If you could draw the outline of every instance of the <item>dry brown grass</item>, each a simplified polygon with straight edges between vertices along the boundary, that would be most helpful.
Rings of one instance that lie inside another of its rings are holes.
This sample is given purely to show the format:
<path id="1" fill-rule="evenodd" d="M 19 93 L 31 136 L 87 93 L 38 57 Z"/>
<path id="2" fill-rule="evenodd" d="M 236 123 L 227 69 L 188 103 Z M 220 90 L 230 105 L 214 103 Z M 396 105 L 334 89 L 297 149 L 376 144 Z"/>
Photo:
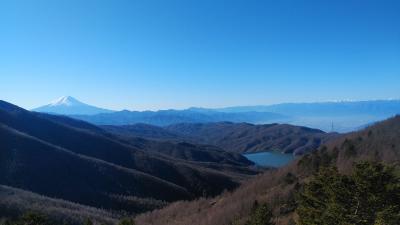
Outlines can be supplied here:
<path id="1" fill-rule="evenodd" d="M 6 186 L 0 185 L 0 218 L 14 218 L 19 217 L 27 211 L 39 212 L 49 217 L 49 218 L 62 224 L 83 224 L 84 221 L 89 218 L 96 224 L 116 224 L 118 221 L 118 216 L 104 210 L 99 209 L 70 202 L 63 200 L 45 197 L 34 193 Z M 0 224 L 3 224 L 1 220 Z"/>
<path id="2" fill-rule="evenodd" d="M 261 203 L 268 202 L 271 207 L 275 209 L 274 214 L 280 214 L 279 210 L 287 201 L 290 197 L 294 186 L 293 184 L 289 185 L 284 182 L 281 178 L 287 174 L 290 168 L 286 168 L 267 172 L 252 179 L 235 191 L 231 192 L 226 192 L 219 197 L 206 199 L 202 198 L 192 202 L 186 201 L 182 201 L 174 203 L 163 209 L 140 215 L 136 220 L 137 224 L 144 225 L 156 225 L 161 224 L 186 225 L 190 224 L 203 225 L 216 225 L 229 224 L 235 220 L 239 220 L 239 222 L 244 223 L 249 214 L 253 205 L 256 200 Z M 282 215 L 281 222 L 286 221 Z"/>

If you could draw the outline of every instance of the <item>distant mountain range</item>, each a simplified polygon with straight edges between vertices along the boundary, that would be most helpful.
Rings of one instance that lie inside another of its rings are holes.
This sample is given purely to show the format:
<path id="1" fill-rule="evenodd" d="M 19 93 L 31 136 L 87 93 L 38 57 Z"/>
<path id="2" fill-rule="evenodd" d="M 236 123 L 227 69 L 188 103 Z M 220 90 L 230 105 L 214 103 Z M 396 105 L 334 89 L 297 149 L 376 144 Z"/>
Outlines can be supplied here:
<path id="1" fill-rule="evenodd" d="M 91 115 L 103 113 L 111 113 L 115 111 L 100 108 L 83 103 L 76 99 L 70 96 L 64 96 L 54 101 L 49 104 L 34 109 L 31 111 L 50 113 L 55 114 L 70 115 L 74 114 L 81 115 L 81 114 L 86 115 Z"/>
<path id="2" fill-rule="evenodd" d="M 166 126 L 179 123 L 199 123 L 232 122 L 239 123 L 243 122 L 256 124 L 279 123 L 284 123 L 315 128 L 328 132 L 347 132 L 361 129 L 378 121 L 391 117 L 400 113 L 400 100 L 349 101 L 335 102 L 305 103 L 290 103 L 262 106 L 244 106 L 214 109 L 200 108 L 191 108 L 183 110 L 136 111 L 130 111 L 126 110 L 114 112 L 110 110 L 102 109 L 82 103 L 71 97 L 65 97 L 46 106 L 41 107 L 33 110 L 35 111 L 68 115 L 74 118 L 86 121 L 99 125 L 130 125 L 138 123 L 142 123 L 160 126 Z"/>
<path id="3" fill-rule="evenodd" d="M 301 116 L 317 116 L 321 115 L 338 116 L 356 115 L 366 113 L 374 115 L 385 115 L 389 114 L 393 115 L 400 112 L 400 100 L 372 100 L 368 101 L 344 101 L 326 102 L 304 103 L 287 103 L 271 105 L 249 106 L 243 106 L 231 107 L 215 109 L 215 110 L 223 112 L 246 112 L 250 111 L 259 112 L 271 112 Z"/>
<path id="4" fill-rule="evenodd" d="M 279 114 L 266 112 L 252 112 L 230 113 L 220 112 L 212 110 L 202 111 L 188 109 L 186 110 L 171 110 L 149 111 L 126 111 L 128 110 L 112 113 L 105 113 L 94 115 L 70 115 L 71 117 L 99 125 L 126 125 L 140 123 L 144 123 L 159 126 L 165 126 L 180 123 L 205 123 L 226 121 L 235 122 L 262 123 L 269 123 L 273 121 L 279 121 L 288 120 L 287 116 Z"/>

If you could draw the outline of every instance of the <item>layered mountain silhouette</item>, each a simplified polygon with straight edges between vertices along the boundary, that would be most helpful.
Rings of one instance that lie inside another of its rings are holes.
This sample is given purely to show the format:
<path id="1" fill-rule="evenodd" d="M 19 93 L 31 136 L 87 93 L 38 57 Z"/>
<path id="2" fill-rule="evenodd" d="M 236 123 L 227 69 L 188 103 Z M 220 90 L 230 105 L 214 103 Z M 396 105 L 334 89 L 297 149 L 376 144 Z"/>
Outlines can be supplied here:
<path id="1" fill-rule="evenodd" d="M 166 126 L 179 123 L 204 123 L 227 122 L 260 124 L 275 123 L 284 123 L 301 126 L 309 127 L 322 130 L 326 132 L 346 132 L 359 130 L 375 122 L 382 120 L 400 113 L 400 100 L 347 101 L 310 103 L 288 103 L 272 105 L 258 106 L 243 106 L 213 109 L 201 108 L 191 108 L 183 110 L 136 111 L 113 111 L 99 108 L 82 103 L 71 97 L 62 97 L 54 102 L 45 106 L 33 110 L 35 111 L 68 115 L 75 118 L 99 125 L 129 125 L 141 123 L 159 126 Z"/>
<path id="2" fill-rule="evenodd" d="M 64 96 L 54 101 L 49 104 L 33 109 L 33 111 L 49 113 L 57 114 L 70 115 L 74 115 L 72 114 L 78 115 L 82 114 L 87 115 L 92 115 L 102 113 L 109 113 L 114 112 L 111 110 L 100 108 L 83 103 L 76 99 L 70 96 Z"/>
<path id="3" fill-rule="evenodd" d="M 273 105 L 257 106 L 244 106 L 215 109 L 217 111 L 230 113 L 251 112 L 271 112 L 281 114 L 288 116 L 288 119 L 284 121 L 286 123 L 320 129 L 329 132 L 329 131 L 346 132 L 359 130 L 370 124 L 386 119 L 400 113 L 400 100 L 371 100 L 369 101 L 341 101 L 327 102 L 305 103 L 286 103 Z"/>
<path id="4" fill-rule="evenodd" d="M 199 196 L 210 195 L 215 195 L 226 189 L 231 189 L 235 187 L 244 179 L 257 173 L 248 167 L 253 164 L 241 155 L 226 152 L 216 147 L 180 143 L 169 143 L 169 147 L 161 143 L 143 139 L 128 140 L 109 133 L 100 128 L 82 121 L 78 121 L 67 117 L 31 112 L 0 100 L 0 184 L 15 188 L 31 191 L 38 194 L 66 200 L 100 208 L 136 212 L 152 209 L 160 206 L 149 200 L 172 201 L 183 199 L 191 199 Z M 174 150 L 186 153 L 178 156 Z"/>
<path id="5" fill-rule="evenodd" d="M 287 116 L 275 113 L 263 112 L 252 112 L 230 113 L 220 112 L 212 110 L 203 110 L 201 111 L 188 109 L 186 110 L 170 110 L 148 111 L 130 111 L 126 110 L 112 113 L 105 113 L 94 115 L 73 115 L 71 116 L 77 119 L 84 120 L 91 123 L 99 125 L 127 125 L 141 123 L 149 124 L 159 126 L 165 126 L 178 123 L 203 123 L 227 121 L 236 122 L 263 123 L 267 123 L 270 121 L 277 121 L 287 119 Z"/>

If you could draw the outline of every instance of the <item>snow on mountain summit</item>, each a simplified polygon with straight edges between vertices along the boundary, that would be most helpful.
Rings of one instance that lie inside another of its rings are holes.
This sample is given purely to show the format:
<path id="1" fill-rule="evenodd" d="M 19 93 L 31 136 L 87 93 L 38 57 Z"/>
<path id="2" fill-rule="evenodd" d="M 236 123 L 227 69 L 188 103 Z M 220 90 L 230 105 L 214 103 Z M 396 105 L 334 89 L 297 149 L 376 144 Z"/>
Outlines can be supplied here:
<path id="1" fill-rule="evenodd" d="M 114 112 L 111 110 L 100 108 L 86 104 L 70 96 L 63 96 L 53 101 L 46 105 L 45 105 L 32 110 L 34 111 L 48 113 L 56 114 L 73 115 L 91 115 L 103 113 L 107 113 Z"/>
<path id="2" fill-rule="evenodd" d="M 74 98 L 70 96 L 64 96 L 62 97 L 61 97 L 56 100 L 52 101 L 49 105 L 53 106 L 64 105 L 68 106 L 80 104 L 81 105 L 85 104 L 81 102 Z"/>

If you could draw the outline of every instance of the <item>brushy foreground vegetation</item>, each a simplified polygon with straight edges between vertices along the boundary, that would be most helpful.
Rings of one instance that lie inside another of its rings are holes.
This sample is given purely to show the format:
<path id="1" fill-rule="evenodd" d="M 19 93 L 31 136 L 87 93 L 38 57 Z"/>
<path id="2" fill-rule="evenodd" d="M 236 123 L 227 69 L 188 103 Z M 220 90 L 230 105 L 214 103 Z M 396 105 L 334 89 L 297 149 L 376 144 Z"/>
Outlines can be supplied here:
<path id="1" fill-rule="evenodd" d="M 395 168 L 381 163 L 373 162 L 362 162 L 354 165 L 352 174 L 348 175 L 339 172 L 337 167 L 323 167 L 307 182 L 297 189 L 295 196 L 295 210 L 298 216 L 296 220 L 290 220 L 287 224 L 310 225 L 335 225 L 339 224 L 348 225 L 352 224 L 357 225 L 396 225 L 400 224 L 400 178 Z M 251 207 L 250 215 L 246 219 L 240 218 L 232 218 L 231 225 L 273 225 L 277 224 L 272 210 L 267 203 L 259 204 L 256 200 Z M 42 225 L 71 224 L 66 221 L 61 222 L 48 217 L 41 213 L 27 212 L 21 216 L 4 220 L 0 223 L 6 225 Z M 130 218 L 124 218 L 118 222 L 114 220 L 113 224 L 124 225 L 136 225 L 135 221 Z M 86 218 L 83 222 L 79 223 L 83 225 L 104 224 L 97 221 L 93 222 L 90 218 Z"/>
<path id="2" fill-rule="evenodd" d="M 0 224 L 9 225 L 60 225 L 58 224 L 68 225 L 68 223 L 63 223 L 59 221 L 52 219 L 41 213 L 37 212 L 27 212 L 21 216 L 17 218 L 7 219 L 2 220 L 4 221 L 0 221 Z M 133 219 L 129 218 L 125 218 L 121 220 L 120 220 L 118 224 L 119 225 L 135 225 L 135 223 Z M 91 219 L 87 218 L 81 225 L 92 225 L 96 224 Z"/>
<path id="3" fill-rule="evenodd" d="M 309 183 L 305 184 L 299 195 L 297 211 L 299 218 L 298 225 L 322 225 L 345 224 L 368 225 L 396 225 L 400 224 L 400 180 L 393 167 L 386 166 L 380 163 L 372 163 L 364 162 L 355 165 L 351 175 L 344 175 L 339 173 L 336 167 L 330 167 L 322 169 Z"/>
<path id="4" fill-rule="evenodd" d="M 396 225 L 400 224 L 400 179 L 395 173 L 394 168 L 378 163 L 363 162 L 355 165 L 352 175 L 346 175 L 339 173 L 336 167 L 327 167 L 323 168 L 307 183 L 296 193 L 296 210 L 298 217 L 297 221 L 292 220 L 290 224 L 307 225 L 391 225 Z M 244 224 L 247 225 L 274 225 L 272 210 L 265 203 L 261 205 L 255 202 L 249 218 Z M 239 220 L 233 220 L 231 225 L 241 224 Z"/>

